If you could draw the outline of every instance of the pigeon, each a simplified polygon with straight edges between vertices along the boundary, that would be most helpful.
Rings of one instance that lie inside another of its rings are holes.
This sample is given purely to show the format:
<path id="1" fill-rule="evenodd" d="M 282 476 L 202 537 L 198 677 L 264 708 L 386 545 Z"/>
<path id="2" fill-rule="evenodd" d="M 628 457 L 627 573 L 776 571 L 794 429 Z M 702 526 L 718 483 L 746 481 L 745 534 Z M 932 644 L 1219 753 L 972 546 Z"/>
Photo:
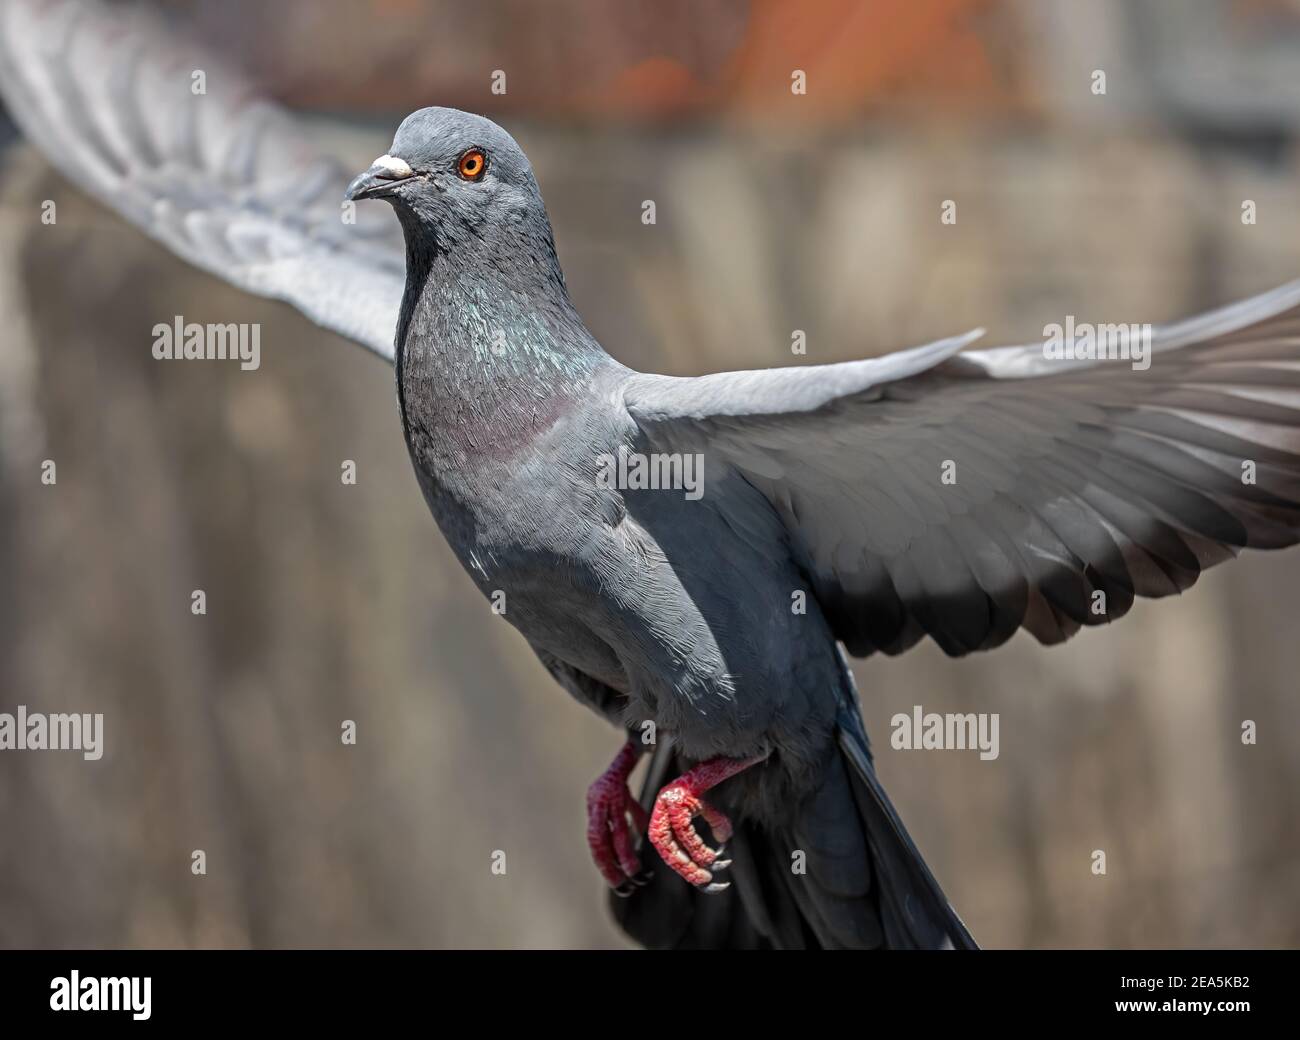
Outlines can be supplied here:
<path id="1" fill-rule="evenodd" d="M 417 481 L 438 527 L 481 592 L 495 601 L 561 687 L 624 734 L 614 761 L 587 791 L 587 842 L 620 924 L 643 945 L 665 948 L 973 948 L 977 945 L 913 842 L 878 779 L 847 657 L 902 653 L 927 637 L 952 657 L 997 648 L 1022 629 L 1047 646 L 1124 616 L 1136 598 L 1182 593 L 1205 569 L 1245 549 L 1282 549 L 1300 538 L 1300 281 L 1151 333 L 1123 357 L 1033 344 L 969 350 L 981 330 L 865 361 L 680 377 L 640 373 L 620 364 L 588 331 L 570 298 L 537 178 L 514 138 L 487 118 L 447 108 L 423 108 L 403 120 L 385 154 L 353 180 L 315 153 L 287 114 L 263 102 L 197 105 L 164 84 L 188 67 L 183 58 L 155 68 L 140 55 L 163 52 L 153 22 L 119 32 L 99 5 L 10 2 L 0 38 L 0 91 L 23 130 L 70 177 L 185 258 L 248 290 L 279 298 L 395 363 L 399 417 Z M 387 202 L 402 233 L 400 251 L 384 227 L 338 220 L 341 195 L 361 209 Z M 649 759 L 639 798 L 629 787 L 634 768 Z"/>

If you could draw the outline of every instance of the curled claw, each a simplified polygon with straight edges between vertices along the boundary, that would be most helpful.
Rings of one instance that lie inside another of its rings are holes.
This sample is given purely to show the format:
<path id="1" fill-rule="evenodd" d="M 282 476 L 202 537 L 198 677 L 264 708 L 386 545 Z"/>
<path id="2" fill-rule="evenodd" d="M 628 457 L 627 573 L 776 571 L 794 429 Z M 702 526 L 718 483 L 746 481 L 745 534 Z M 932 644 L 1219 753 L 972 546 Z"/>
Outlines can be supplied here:
<path id="1" fill-rule="evenodd" d="M 725 890 L 731 883 L 715 881 L 715 874 L 730 865 L 731 860 L 722 858 L 726 843 L 734 832 L 728 817 L 704 801 L 703 794 L 714 785 L 762 759 L 741 760 L 718 758 L 702 764 L 663 788 L 656 799 L 647 832 L 649 840 L 666 864 L 685 880 L 705 892 L 714 893 Z M 712 849 L 700 836 L 693 824 L 695 817 L 703 817 L 719 846 Z"/>
<path id="2" fill-rule="evenodd" d="M 636 763 L 639 751 L 630 741 L 608 769 L 587 790 L 587 838 L 593 861 L 616 895 L 626 898 L 648 881 L 635 848 L 634 835 L 629 825 L 629 817 L 639 829 L 647 825 L 647 815 L 628 789 L 627 780 Z"/>
<path id="3" fill-rule="evenodd" d="M 680 780 L 662 789 L 656 800 L 652 814 L 648 833 L 649 839 L 669 867 L 690 883 L 699 886 L 708 885 L 712 880 L 712 873 L 707 869 L 717 858 L 717 852 L 706 845 L 695 830 L 692 821 L 700 809 L 700 800 Z"/>

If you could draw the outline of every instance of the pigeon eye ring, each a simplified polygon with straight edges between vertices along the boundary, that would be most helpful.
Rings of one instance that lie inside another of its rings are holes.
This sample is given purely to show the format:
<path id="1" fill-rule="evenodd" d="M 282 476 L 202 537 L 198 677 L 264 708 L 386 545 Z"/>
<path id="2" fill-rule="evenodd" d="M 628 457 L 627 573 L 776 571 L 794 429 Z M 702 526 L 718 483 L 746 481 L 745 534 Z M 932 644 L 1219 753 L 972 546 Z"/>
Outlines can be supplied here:
<path id="1" fill-rule="evenodd" d="M 480 148 L 470 148 L 463 153 L 458 160 L 457 169 L 459 176 L 465 180 L 475 182 L 480 180 L 485 173 L 487 162 L 485 153 Z"/>

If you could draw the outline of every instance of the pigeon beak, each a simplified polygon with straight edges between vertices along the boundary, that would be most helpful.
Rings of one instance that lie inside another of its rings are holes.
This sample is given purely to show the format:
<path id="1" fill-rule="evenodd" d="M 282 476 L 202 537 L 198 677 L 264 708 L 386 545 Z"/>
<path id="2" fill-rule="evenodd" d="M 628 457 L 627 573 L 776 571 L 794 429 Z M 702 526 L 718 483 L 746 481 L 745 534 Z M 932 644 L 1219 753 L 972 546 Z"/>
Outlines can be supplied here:
<path id="1" fill-rule="evenodd" d="M 347 188 L 345 198 L 349 200 L 379 197 L 391 193 L 395 185 L 413 176 L 414 170 L 402 159 L 386 154 L 378 158 L 367 171 L 356 177 Z"/>

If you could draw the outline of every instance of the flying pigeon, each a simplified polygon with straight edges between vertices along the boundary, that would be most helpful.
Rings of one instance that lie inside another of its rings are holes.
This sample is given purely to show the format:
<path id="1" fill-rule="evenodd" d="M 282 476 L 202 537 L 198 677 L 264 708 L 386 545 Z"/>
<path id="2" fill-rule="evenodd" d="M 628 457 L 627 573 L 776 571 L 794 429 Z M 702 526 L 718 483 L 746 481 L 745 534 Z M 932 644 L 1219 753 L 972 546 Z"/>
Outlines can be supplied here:
<path id="1" fill-rule="evenodd" d="M 877 778 L 846 655 L 899 654 L 927 636 L 952 656 L 998 647 L 1022 628 L 1047 645 L 1124 615 L 1135 598 L 1176 594 L 1241 548 L 1283 548 L 1300 536 L 1300 282 L 1152 333 L 1147 368 L 1094 356 L 1057 356 L 1040 344 L 967 351 L 978 331 L 871 360 L 681 378 L 639 373 L 619 364 L 591 335 L 570 300 L 539 186 L 525 154 L 503 129 L 478 115 L 426 107 L 401 122 L 389 150 L 354 180 L 314 153 L 286 114 L 264 102 L 194 101 L 178 83 L 192 67 L 167 40 L 143 20 L 124 32 L 99 5 L 9 2 L 1 15 L 0 90 L 22 129 L 68 176 L 188 260 L 250 291 L 282 299 L 395 363 L 399 412 L 417 481 L 442 532 L 485 596 L 504 595 L 505 614 L 562 687 L 627 735 L 619 753 L 587 793 L 589 846 L 625 929 L 650 947 L 974 948 L 975 943 L 918 852 Z M 396 212 L 405 252 L 383 230 L 339 221 L 344 186 L 349 201 L 384 200 Z M 650 757 L 642 798 L 628 789 L 634 767 Z"/>

